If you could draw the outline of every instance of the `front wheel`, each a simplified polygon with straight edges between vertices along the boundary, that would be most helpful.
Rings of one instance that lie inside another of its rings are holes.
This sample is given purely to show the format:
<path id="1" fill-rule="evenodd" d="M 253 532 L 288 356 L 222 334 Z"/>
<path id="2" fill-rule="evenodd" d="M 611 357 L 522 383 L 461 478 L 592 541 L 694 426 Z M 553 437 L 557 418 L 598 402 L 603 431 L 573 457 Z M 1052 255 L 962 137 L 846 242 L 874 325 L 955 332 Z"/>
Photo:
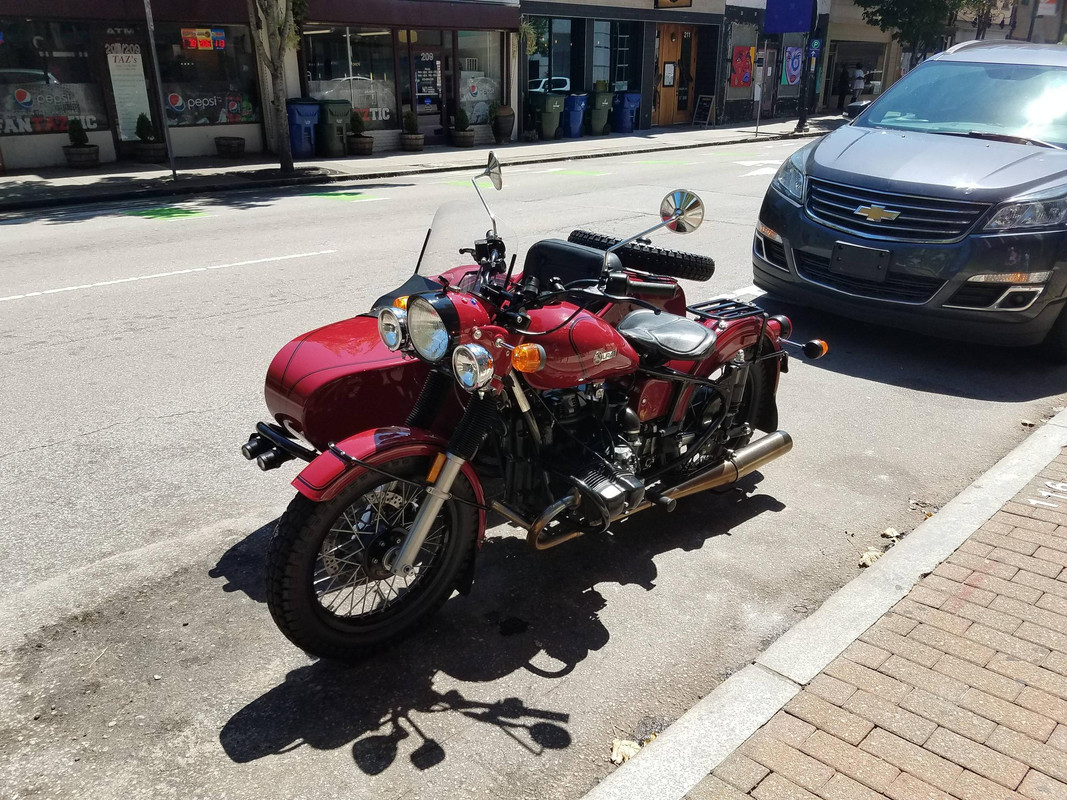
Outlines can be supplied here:
<path id="1" fill-rule="evenodd" d="M 281 518 L 267 551 L 267 603 L 276 625 L 292 643 L 311 654 L 325 659 L 351 660 L 374 653 L 418 627 L 447 600 L 474 556 L 478 521 L 473 507 L 453 499 L 444 504 L 415 560 L 414 574 L 405 578 L 395 576 L 384 567 L 412 526 L 427 492 L 420 486 L 391 479 L 378 473 L 366 473 L 330 501 L 318 504 L 298 494 Z M 422 483 L 432 465 L 429 458 L 409 457 L 383 463 L 380 468 L 400 478 Z M 473 499 L 472 490 L 462 475 L 451 489 L 452 495 Z"/>

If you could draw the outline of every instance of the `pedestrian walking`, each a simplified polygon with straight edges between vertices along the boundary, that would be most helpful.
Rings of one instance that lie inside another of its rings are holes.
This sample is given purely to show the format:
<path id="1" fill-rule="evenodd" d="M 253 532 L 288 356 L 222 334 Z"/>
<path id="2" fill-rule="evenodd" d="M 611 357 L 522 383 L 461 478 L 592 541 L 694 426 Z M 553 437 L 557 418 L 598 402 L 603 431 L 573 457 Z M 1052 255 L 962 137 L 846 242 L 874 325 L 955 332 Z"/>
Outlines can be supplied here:
<path id="1" fill-rule="evenodd" d="M 840 112 L 844 110 L 846 97 L 849 93 L 851 86 L 851 73 L 847 65 L 842 65 L 841 69 L 838 75 L 836 88 L 838 97 L 838 103 L 837 107 Z"/>
<path id="2" fill-rule="evenodd" d="M 865 74 L 860 64 L 856 63 L 853 70 L 852 77 L 852 102 L 856 102 L 862 93 L 865 85 Z"/>

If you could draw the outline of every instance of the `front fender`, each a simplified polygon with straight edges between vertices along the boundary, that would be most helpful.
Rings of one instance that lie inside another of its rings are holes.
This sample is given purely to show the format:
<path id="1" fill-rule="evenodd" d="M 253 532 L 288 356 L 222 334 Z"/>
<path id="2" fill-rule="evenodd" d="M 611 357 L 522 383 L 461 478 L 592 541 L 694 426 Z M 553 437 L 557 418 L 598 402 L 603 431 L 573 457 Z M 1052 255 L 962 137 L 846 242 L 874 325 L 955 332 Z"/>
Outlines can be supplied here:
<path id="1" fill-rule="evenodd" d="M 447 442 L 435 433 L 423 429 L 397 426 L 366 430 L 337 443 L 339 448 L 352 457 L 370 464 L 378 464 L 398 458 L 414 456 L 435 456 L 446 451 Z M 327 449 L 300 472 L 292 483 L 298 492 L 314 502 L 326 502 L 334 498 L 355 480 L 368 472 L 364 467 L 347 463 Z M 476 502 L 485 506 L 484 490 L 479 478 L 470 462 L 464 464 L 461 471 L 472 488 Z M 484 536 L 486 524 L 485 508 L 478 508 L 479 527 L 478 538 L 479 544 Z"/>

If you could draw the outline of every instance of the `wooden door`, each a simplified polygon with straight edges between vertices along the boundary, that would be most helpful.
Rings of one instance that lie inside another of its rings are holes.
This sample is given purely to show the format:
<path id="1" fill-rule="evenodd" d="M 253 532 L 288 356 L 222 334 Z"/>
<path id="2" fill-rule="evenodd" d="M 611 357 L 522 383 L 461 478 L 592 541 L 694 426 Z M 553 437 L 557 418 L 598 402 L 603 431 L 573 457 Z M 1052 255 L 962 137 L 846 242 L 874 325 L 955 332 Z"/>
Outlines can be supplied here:
<path id="1" fill-rule="evenodd" d="M 694 80 L 696 61 L 696 31 L 694 26 L 674 24 L 660 24 L 658 28 L 657 96 L 651 124 L 658 126 L 690 123 L 696 99 Z"/>

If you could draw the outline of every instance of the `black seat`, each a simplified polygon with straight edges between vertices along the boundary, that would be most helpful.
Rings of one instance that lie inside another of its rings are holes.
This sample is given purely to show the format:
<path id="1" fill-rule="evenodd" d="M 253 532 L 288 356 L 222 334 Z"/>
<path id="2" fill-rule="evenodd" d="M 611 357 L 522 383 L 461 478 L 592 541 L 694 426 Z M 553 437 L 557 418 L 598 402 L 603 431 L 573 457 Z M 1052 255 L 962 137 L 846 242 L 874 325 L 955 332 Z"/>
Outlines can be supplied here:
<path id="1" fill-rule="evenodd" d="M 578 280 L 599 279 L 607 257 L 609 270 L 622 270 L 621 262 L 615 254 L 605 255 L 604 251 L 578 244 L 556 239 L 548 239 L 537 242 L 528 249 L 523 268 L 523 276 L 536 276 L 542 290 L 547 290 L 548 282 L 553 278 L 558 278 L 565 285 Z"/>
<path id="2" fill-rule="evenodd" d="M 616 328 L 639 352 L 649 355 L 659 355 L 668 359 L 687 360 L 700 360 L 708 356 L 714 348 L 716 336 L 712 330 L 692 320 L 665 312 L 656 313 L 650 310 L 640 309 L 629 313 Z"/>

